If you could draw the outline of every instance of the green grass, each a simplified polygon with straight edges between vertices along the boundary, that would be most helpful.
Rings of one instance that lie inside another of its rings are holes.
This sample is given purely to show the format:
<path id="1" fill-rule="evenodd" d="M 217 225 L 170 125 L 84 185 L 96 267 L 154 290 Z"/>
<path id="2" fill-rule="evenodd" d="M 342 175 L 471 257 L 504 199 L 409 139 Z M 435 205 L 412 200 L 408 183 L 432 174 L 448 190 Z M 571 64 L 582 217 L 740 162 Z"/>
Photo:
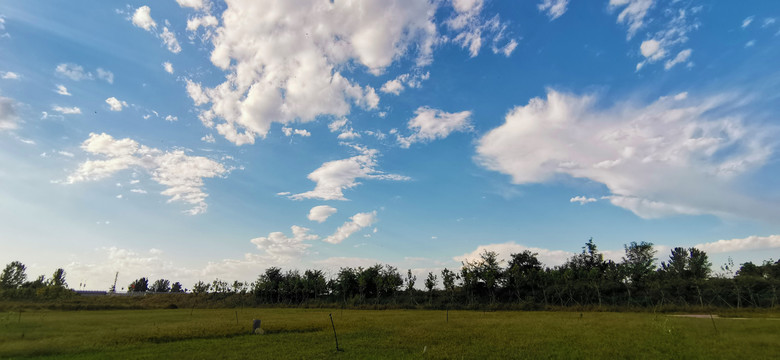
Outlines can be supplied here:
<path id="1" fill-rule="evenodd" d="M 68 358 L 133 358 L 242 359 L 250 357 L 276 359 L 350 358 L 355 359 L 378 358 L 501 359 L 516 358 L 773 358 L 780 353 L 780 322 L 774 313 L 767 314 L 775 319 L 762 319 L 754 312 L 751 319 L 717 318 L 713 320 L 670 317 L 663 314 L 590 312 L 546 312 L 498 312 L 450 311 L 448 323 L 445 311 L 411 310 L 380 310 L 252 309 L 194 309 L 157 310 L 75 311 L 25 311 L 19 320 L 19 312 L 0 313 L 0 358 L 45 357 Z M 264 335 L 249 335 L 253 318 L 262 319 Z M 333 314 L 342 352 L 336 352 L 329 314 Z"/>

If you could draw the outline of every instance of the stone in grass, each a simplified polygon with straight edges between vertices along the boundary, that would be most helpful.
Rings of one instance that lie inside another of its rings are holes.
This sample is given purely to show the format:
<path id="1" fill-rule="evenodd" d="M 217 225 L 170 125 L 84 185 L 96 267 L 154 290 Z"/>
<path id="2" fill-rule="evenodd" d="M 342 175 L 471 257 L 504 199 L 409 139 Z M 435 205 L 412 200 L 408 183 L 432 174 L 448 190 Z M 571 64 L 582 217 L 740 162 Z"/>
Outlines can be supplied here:
<path id="1" fill-rule="evenodd" d="M 253 322 L 252 334 L 263 334 L 264 332 L 261 327 L 261 320 L 257 319 L 254 319 Z"/>

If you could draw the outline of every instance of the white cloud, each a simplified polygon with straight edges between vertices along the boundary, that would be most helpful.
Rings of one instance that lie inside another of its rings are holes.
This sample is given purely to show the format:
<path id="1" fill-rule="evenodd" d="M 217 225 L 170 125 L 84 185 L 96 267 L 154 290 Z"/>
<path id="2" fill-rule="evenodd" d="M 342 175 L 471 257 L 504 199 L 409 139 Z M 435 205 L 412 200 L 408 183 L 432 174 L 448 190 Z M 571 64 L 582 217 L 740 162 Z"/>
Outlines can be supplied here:
<path id="1" fill-rule="evenodd" d="M 530 247 L 512 242 L 500 243 L 482 245 L 478 246 L 474 251 L 458 256 L 453 257 L 454 260 L 460 262 L 472 262 L 480 259 L 480 255 L 486 251 L 492 251 L 498 253 L 498 260 L 503 260 L 505 265 L 510 260 L 511 254 L 518 253 L 528 250 L 539 255 L 536 256 L 545 266 L 550 267 L 564 264 L 566 260 L 575 254 L 571 252 L 560 250 L 551 250 L 542 248 Z"/>
<path id="2" fill-rule="evenodd" d="M 80 164 L 79 168 L 67 178 L 67 183 L 71 184 L 80 182 L 102 180 L 122 170 L 131 168 L 146 170 L 154 181 L 166 187 L 160 194 L 170 197 L 169 202 L 181 202 L 193 206 L 186 212 L 193 215 L 205 212 L 207 207 L 205 200 L 208 195 L 203 191 L 204 179 L 223 176 L 228 172 L 222 164 L 208 158 L 197 156 L 187 156 L 183 150 L 164 151 L 144 146 L 131 139 L 127 138 L 118 140 L 109 135 L 91 133 L 89 137 L 80 147 L 89 154 L 104 156 L 106 160 L 88 160 Z"/>
<path id="3" fill-rule="evenodd" d="M 146 194 L 147 192 L 146 190 L 140 189 L 131 189 L 130 191 L 134 193 L 141 194 Z"/>
<path id="4" fill-rule="evenodd" d="M 750 16 L 746 18 L 745 18 L 742 23 L 741 26 L 743 29 L 747 27 L 753 22 L 754 18 L 754 16 Z"/>
<path id="5" fill-rule="evenodd" d="M 74 157 L 74 154 L 66 151 L 60 150 L 61 151 L 57 151 L 57 153 L 63 156 L 70 157 Z"/>
<path id="6" fill-rule="evenodd" d="M 207 134 L 201 138 L 201 140 L 207 143 L 215 143 L 216 141 L 213 135 L 211 134 Z"/>
<path id="7" fill-rule="evenodd" d="M 674 59 L 670 60 L 668 60 L 665 64 L 665 69 L 668 70 L 677 64 L 686 62 L 690 56 L 692 51 L 691 49 L 686 49 L 679 52 Z"/>
<path id="8" fill-rule="evenodd" d="M 263 250 L 269 256 L 278 261 L 284 261 L 301 257 L 311 245 L 304 242 L 319 239 L 318 235 L 308 234 L 310 229 L 294 225 L 290 228 L 292 229 L 293 237 L 287 237 L 283 232 L 272 232 L 266 237 L 260 237 L 252 239 L 251 243 L 255 244 L 259 250 Z"/>
<path id="9" fill-rule="evenodd" d="M 12 80 L 16 80 L 20 79 L 20 76 L 16 73 L 12 72 L 8 71 L 10 72 L 4 72 L 1 78 L 3 79 Z"/>
<path id="10" fill-rule="evenodd" d="M 353 130 L 354 129 L 350 128 L 342 132 L 337 136 L 338 139 L 343 140 L 350 140 L 361 137 L 361 135 Z"/>
<path id="11" fill-rule="evenodd" d="M 53 106 L 53 110 L 61 113 L 62 114 L 81 114 L 81 112 L 80 108 L 76 107 L 69 107 Z"/>
<path id="12" fill-rule="evenodd" d="M 430 63 L 434 44 L 438 38 L 434 17 L 437 4 L 415 0 L 368 0 L 357 2 L 323 2 L 316 6 L 304 6 L 284 0 L 269 1 L 260 6 L 253 0 L 234 0 L 227 3 L 227 8 L 221 16 L 222 26 L 215 30 L 211 60 L 214 65 L 227 72 L 225 82 L 213 88 L 202 89 L 199 84 L 188 85 L 188 92 L 196 104 L 211 104 L 210 108 L 201 110 L 200 119 L 208 126 L 216 125 L 217 131 L 230 141 L 239 144 L 253 143 L 256 137 L 265 137 L 273 121 L 286 124 L 296 121 L 305 122 L 314 120 L 318 115 L 346 116 L 353 105 L 368 109 L 376 109 L 379 99 L 374 88 L 356 83 L 341 72 L 354 67 L 378 76 L 394 62 L 404 57 L 415 56 L 418 67 Z"/>
<path id="13" fill-rule="evenodd" d="M 93 75 L 89 72 L 85 72 L 82 66 L 76 64 L 68 63 L 62 63 L 57 65 L 55 69 L 56 72 L 72 80 L 77 81 L 88 79 L 92 79 Z"/>
<path id="14" fill-rule="evenodd" d="M 426 72 L 425 74 L 419 72 L 412 75 L 407 73 L 399 75 L 395 79 L 387 81 L 380 89 L 381 92 L 391 94 L 398 95 L 405 89 L 405 85 L 411 88 L 420 88 L 422 85 L 422 81 L 427 80 L 430 76 L 430 72 Z"/>
<path id="15" fill-rule="evenodd" d="M 376 211 L 372 211 L 374 212 L 358 213 L 352 216 L 349 221 L 346 222 L 335 231 L 335 233 L 323 240 L 332 244 L 338 244 L 360 230 L 371 225 L 376 222 Z"/>
<path id="16" fill-rule="evenodd" d="M 336 200 L 347 200 L 344 196 L 343 191 L 355 187 L 360 184 L 357 179 L 404 180 L 410 179 L 404 176 L 391 174 L 386 174 L 376 169 L 376 158 L 378 155 L 378 151 L 373 149 L 368 149 L 355 146 L 354 148 L 361 154 L 345 159 L 330 161 L 323 164 L 307 176 L 307 178 L 317 183 L 314 190 L 293 195 L 289 197 L 296 200 L 307 199 Z"/>
<path id="17" fill-rule="evenodd" d="M 598 200 L 597 199 L 590 197 L 581 196 L 577 196 L 570 199 L 570 202 L 573 203 L 577 202 L 581 205 L 583 205 L 587 203 L 595 202 Z"/>
<path id="18" fill-rule="evenodd" d="M 756 42 L 756 40 L 752 40 L 748 41 L 745 45 L 745 48 L 749 48 L 754 46 Z"/>
<path id="19" fill-rule="evenodd" d="M 769 17 L 771 18 L 765 18 L 762 24 L 762 28 L 765 28 L 775 24 L 776 20 L 777 19 L 773 18 Z"/>
<path id="20" fill-rule="evenodd" d="M 149 6 L 144 5 L 136 9 L 132 17 L 132 23 L 136 26 L 141 28 L 147 31 L 152 31 L 157 25 L 150 15 L 151 10 Z"/>
<path id="21" fill-rule="evenodd" d="M 384 93 L 388 93 L 396 95 L 398 95 L 404 90 L 404 86 L 401 81 L 397 79 L 387 81 L 385 84 L 384 83 L 380 90 Z"/>
<path id="22" fill-rule="evenodd" d="M 618 23 L 624 23 L 629 26 L 627 38 L 631 39 L 634 35 L 644 24 L 644 20 L 647 15 L 648 11 L 654 4 L 654 0 L 609 0 L 609 8 L 612 10 L 623 8 L 619 14 L 617 20 Z"/>
<path id="23" fill-rule="evenodd" d="M 180 7 L 188 7 L 197 10 L 204 8 L 204 0 L 176 0 Z"/>
<path id="24" fill-rule="evenodd" d="M 113 84 L 114 80 L 114 75 L 111 71 L 105 70 L 101 68 L 97 68 L 96 70 L 98 78 L 104 80 L 110 84 Z"/>
<path id="25" fill-rule="evenodd" d="M 208 27 L 217 27 L 219 24 L 218 20 L 215 16 L 210 15 L 201 17 L 192 18 L 187 21 L 187 27 L 186 27 L 188 31 L 196 31 L 201 26 L 205 28 Z"/>
<path id="26" fill-rule="evenodd" d="M 751 236 L 744 238 L 725 240 L 721 240 L 713 242 L 697 244 L 694 247 L 705 252 L 710 254 L 735 252 L 739 251 L 765 249 L 776 249 L 780 248 L 780 235 L 771 235 L 767 236 Z"/>
<path id="27" fill-rule="evenodd" d="M 178 53 L 182 51 L 181 47 L 176 38 L 175 34 L 168 29 L 168 27 L 163 27 L 163 32 L 160 36 L 169 51 L 173 53 Z"/>
<path id="28" fill-rule="evenodd" d="M 448 113 L 437 109 L 433 109 L 426 107 L 420 107 L 415 112 L 416 116 L 410 120 L 407 126 L 413 133 L 409 136 L 405 137 L 398 135 L 398 140 L 403 148 L 408 148 L 412 144 L 418 142 L 428 142 L 437 139 L 445 138 L 451 133 L 455 131 L 468 131 L 471 127 L 470 123 L 471 111 L 464 111 L 456 113 Z"/>
<path id="29" fill-rule="evenodd" d="M 321 206 L 316 206 L 310 209 L 310 211 L 308 215 L 308 219 L 312 221 L 316 221 L 322 223 L 329 217 L 337 212 L 336 208 L 326 205 L 319 205 Z"/>
<path id="30" fill-rule="evenodd" d="M 741 194 L 733 184 L 743 175 L 764 165 L 773 152 L 772 129 L 745 125 L 741 119 L 737 108 L 727 108 L 740 102 L 732 96 L 715 96 L 707 98 L 677 100 L 671 97 L 664 97 L 651 104 L 638 107 L 630 103 L 619 103 L 609 108 L 596 108 L 594 97 L 563 94 L 549 89 L 546 99 L 534 98 L 525 106 L 514 107 L 507 115 L 504 124 L 490 131 L 477 142 L 477 161 L 487 168 L 510 175 L 515 184 L 538 183 L 550 181 L 561 175 L 592 180 L 605 185 L 613 194 L 609 198 L 613 204 L 627 209 L 642 217 L 651 218 L 676 214 L 713 214 L 719 216 L 745 216 L 764 219 L 778 212 L 777 205 Z"/>
<path id="31" fill-rule="evenodd" d="M 678 5 L 678 8 L 670 8 L 665 11 L 663 19 L 653 19 L 652 23 L 657 30 L 652 33 L 648 34 L 648 39 L 642 42 L 640 46 L 640 53 L 645 59 L 638 63 L 636 67 L 637 71 L 641 69 L 647 64 L 651 64 L 667 58 L 677 52 L 676 58 L 665 61 L 665 69 L 669 70 L 677 64 L 688 61 L 692 51 L 691 49 L 675 50 L 688 41 L 688 33 L 698 28 L 698 21 L 691 16 L 697 12 L 693 9 L 686 8 L 683 3 L 673 3 L 673 5 Z M 688 66 L 692 66 L 692 62 L 688 62 Z"/>
<path id="32" fill-rule="evenodd" d="M 497 54 L 502 52 L 505 56 L 509 56 L 517 45 L 516 39 L 506 40 L 507 23 L 502 22 L 497 14 L 489 19 L 485 18 L 482 13 L 484 2 L 483 0 L 454 0 L 452 3 L 455 13 L 452 17 L 446 20 L 447 27 L 458 34 L 452 40 L 456 43 L 460 44 L 462 48 L 467 48 L 471 57 L 477 57 L 485 39 L 491 39 L 493 52 Z M 499 47 L 500 42 L 505 44 Z"/>
<path id="33" fill-rule="evenodd" d="M 171 115 L 167 115 L 165 118 L 165 120 L 170 122 L 174 122 L 178 120 L 178 117 Z"/>
<path id="34" fill-rule="evenodd" d="M 347 125 L 349 119 L 343 118 L 332 121 L 328 126 L 328 127 L 331 132 L 336 132 L 343 128 Z"/>
<path id="35" fill-rule="evenodd" d="M 56 86 L 58 88 L 55 90 L 58 94 L 66 96 L 71 96 L 72 94 L 68 92 L 67 88 L 63 85 L 60 84 Z"/>
<path id="36" fill-rule="evenodd" d="M 172 64 L 169 62 L 164 62 L 163 65 L 165 71 L 171 74 L 175 73 L 174 72 L 174 69 Z"/>
<path id="37" fill-rule="evenodd" d="M 568 0 L 543 0 L 538 6 L 539 11 L 546 12 L 550 20 L 554 20 L 559 17 L 563 15 L 567 10 Z"/>
<path id="38" fill-rule="evenodd" d="M 282 130 L 285 135 L 286 136 L 290 137 L 288 136 L 298 135 L 303 137 L 307 137 L 312 136 L 310 132 L 304 129 L 295 129 L 288 127 L 284 126 L 283 125 Z"/>
<path id="39" fill-rule="evenodd" d="M 0 131 L 9 130 L 13 130 L 18 128 L 18 116 L 15 107 L 15 103 L 13 99 L 0 96 Z"/>
<path id="40" fill-rule="evenodd" d="M 666 54 L 665 49 L 661 48 L 661 44 L 658 40 L 652 39 L 641 42 L 640 50 L 641 54 L 650 61 L 654 61 L 664 57 Z"/>
<path id="41" fill-rule="evenodd" d="M 122 111 L 123 107 L 124 105 L 124 107 L 128 106 L 127 102 L 118 100 L 118 99 L 114 97 L 110 97 L 105 100 L 105 101 L 109 106 L 111 111 L 113 111 L 117 112 Z"/>

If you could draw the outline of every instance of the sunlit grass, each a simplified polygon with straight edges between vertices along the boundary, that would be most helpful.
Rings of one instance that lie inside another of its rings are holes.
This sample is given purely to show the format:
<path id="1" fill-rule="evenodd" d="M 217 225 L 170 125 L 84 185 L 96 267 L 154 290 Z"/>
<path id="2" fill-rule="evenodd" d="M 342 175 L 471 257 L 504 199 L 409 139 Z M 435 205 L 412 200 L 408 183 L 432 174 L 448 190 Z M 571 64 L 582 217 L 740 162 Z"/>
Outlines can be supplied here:
<path id="1" fill-rule="evenodd" d="M 725 318 L 707 319 L 681 318 L 649 313 L 565 312 L 499 312 L 449 311 L 449 322 L 444 311 L 410 310 L 382 310 L 248 309 L 80 311 L 76 312 L 44 311 L 23 312 L 20 320 L 17 312 L 5 312 L 0 317 L 0 358 L 47 356 L 75 358 L 274 358 L 315 358 L 332 357 L 361 359 L 368 358 L 521 358 L 525 357 L 584 358 L 771 358 L 780 352 L 780 321 L 761 319 L 738 320 Z M 253 318 L 261 319 L 265 335 L 250 335 Z M 342 352 L 337 353 L 328 313 L 333 316 Z"/>

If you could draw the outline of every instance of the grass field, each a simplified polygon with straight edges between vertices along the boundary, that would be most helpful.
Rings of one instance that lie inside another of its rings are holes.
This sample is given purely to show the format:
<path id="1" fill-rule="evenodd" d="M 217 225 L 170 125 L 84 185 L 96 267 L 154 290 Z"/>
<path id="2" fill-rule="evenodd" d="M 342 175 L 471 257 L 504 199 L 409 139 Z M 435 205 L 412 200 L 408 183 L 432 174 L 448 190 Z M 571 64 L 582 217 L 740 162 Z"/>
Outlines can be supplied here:
<path id="1" fill-rule="evenodd" d="M 445 311 L 412 310 L 332 310 L 247 308 L 243 309 L 202 309 L 93 311 L 44 311 L 6 312 L 0 315 L 0 358 L 44 357 L 65 358 L 152 358 L 227 359 L 262 358 L 266 359 L 377 358 L 505 359 L 511 358 L 775 358 L 780 352 L 780 321 L 777 313 L 754 314 L 750 319 L 714 318 L 685 318 L 649 313 L 567 312 L 503 312 L 449 311 L 449 322 Z M 250 335 L 253 318 L 262 319 L 263 335 Z M 332 312 L 341 351 L 336 353 L 329 313 Z"/>

